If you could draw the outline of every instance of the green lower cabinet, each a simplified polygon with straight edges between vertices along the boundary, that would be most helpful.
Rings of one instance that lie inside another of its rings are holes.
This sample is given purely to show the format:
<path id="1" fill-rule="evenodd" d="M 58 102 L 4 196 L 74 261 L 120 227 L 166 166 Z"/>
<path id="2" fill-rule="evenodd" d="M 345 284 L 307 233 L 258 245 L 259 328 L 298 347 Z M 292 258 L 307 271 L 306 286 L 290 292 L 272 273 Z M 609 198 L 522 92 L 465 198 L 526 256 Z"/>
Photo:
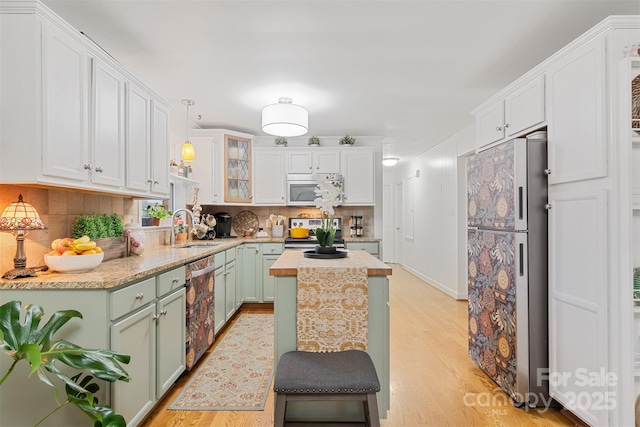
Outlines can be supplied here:
<path id="1" fill-rule="evenodd" d="M 240 257 L 239 278 L 244 293 L 243 297 L 245 302 L 253 302 L 258 303 L 273 302 L 275 297 L 275 282 L 273 277 L 269 275 L 269 269 L 282 253 L 284 249 L 282 243 L 245 243 L 239 249 Z"/>
<path id="2" fill-rule="evenodd" d="M 0 304 L 19 299 L 23 304 L 37 304 L 42 306 L 47 320 L 57 310 L 76 310 L 82 313 L 82 320 L 74 319 L 55 336 L 59 339 L 65 339 L 86 348 L 105 349 L 131 355 L 130 363 L 123 366 L 130 376 L 132 381 L 109 383 L 97 379 L 100 389 L 96 395 L 100 402 L 108 404 L 125 418 L 128 427 L 137 426 L 185 369 L 185 267 L 180 267 L 122 286 L 115 290 L 101 289 L 67 289 L 3 290 L 0 294 Z M 28 364 L 22 362 L 0 388 L 0 426 L 13 426 L 32 425 L 56 407 L 52 389 L 39 381 L 35 376 L 25 382 L 28 372 Z M 42 422 L 41 427 L 55 426 L 76 427 L 90 424 L 89 418 L 72 405 L 67 405 Z M 6 372 L 10 358 L 0 356 L 0 372 Z"/>
<path id="3" fill-rule="evenodd" d="M 379 242 L 375 241 L 362 241 L 354 242 L 350 241 L 345 243 L 345 248 L 351 250 L 364 250 L 368 252 L 375 257 L 379 258 Z"/>
<path id="4" fill-rule="evenodd" d="M 242 257 L 242 286 L 244 290 L 244 302 L 262 302 L 262 267 L 261 244 L 255 243 L 245 243 L 244 245 Z"/>
<path id="5" fill-rule="evenodd" d="M 236 261 L 234 260 L 225 265 L 225 320 L 229 321 L 231 317 L 235 314 L 236 310 Z"/>
<path id="6" fill-rule="evenodd" d="M 225 265 L 223 264 L 215 269 L 214 284 L 214 324 L 215 322 L 214 332 L 216 336 L 223 328 L 226 322 L 226 314 L 225 305 L 226 301 L 225 292 L 226 288 L 225 283 Z"/>
<path id="7" fill-rule="evenodd" d="M 280 255 L 263 255 L 263 261 L 262 263 L 263 273 L 262 277 L 263 281 L 263 302 L 275 302 L 275 277 L 269 275 L 269 270 L 273 263 L 278 259 Z"/>

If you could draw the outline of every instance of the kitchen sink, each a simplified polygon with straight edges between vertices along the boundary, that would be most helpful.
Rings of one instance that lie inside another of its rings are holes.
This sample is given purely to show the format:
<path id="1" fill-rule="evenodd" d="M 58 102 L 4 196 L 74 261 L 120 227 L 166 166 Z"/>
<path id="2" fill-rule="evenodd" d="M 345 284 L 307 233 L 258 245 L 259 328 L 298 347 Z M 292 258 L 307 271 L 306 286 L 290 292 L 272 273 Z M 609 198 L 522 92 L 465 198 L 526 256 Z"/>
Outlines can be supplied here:
<path id="1" fill-rule="evenodd" d="M 221 244 L 219 243 L 203 243 L 201 244 L 189 244 L 182 246 L 176 246 L 176 249 L 185 248 L 189 248 L 193 249 L 194 248 L 207 248 L 217 246 Z"/>

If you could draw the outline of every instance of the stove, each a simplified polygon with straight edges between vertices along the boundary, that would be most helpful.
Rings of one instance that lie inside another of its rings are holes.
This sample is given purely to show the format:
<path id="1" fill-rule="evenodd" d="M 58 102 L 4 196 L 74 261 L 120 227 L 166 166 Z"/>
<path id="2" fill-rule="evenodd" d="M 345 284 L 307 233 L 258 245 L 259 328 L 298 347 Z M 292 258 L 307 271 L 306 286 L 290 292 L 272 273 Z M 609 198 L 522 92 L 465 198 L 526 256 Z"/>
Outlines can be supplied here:
<path id="1" fill-rule="evenodd" d="M 310 230 L 309 237 L 301 239 L 302 238 L 293 238 L 289 235 L 285 238 L 284 247 L 286 249 L 296 249 L 309 250 L 315 248 L 317 245 L 317 239 L 314 232 L 315 229 L 321 226 L 322 219 L 316 218 L 289 218 L 289 228 L 302 227 L 309 228 Z M 333 246 L 339 248 L 344 248 L 345 244 L 341 234 L 341 218 L 334 218 L 334 224 L 337 228 L 336 234 L 334 240 Z"/>

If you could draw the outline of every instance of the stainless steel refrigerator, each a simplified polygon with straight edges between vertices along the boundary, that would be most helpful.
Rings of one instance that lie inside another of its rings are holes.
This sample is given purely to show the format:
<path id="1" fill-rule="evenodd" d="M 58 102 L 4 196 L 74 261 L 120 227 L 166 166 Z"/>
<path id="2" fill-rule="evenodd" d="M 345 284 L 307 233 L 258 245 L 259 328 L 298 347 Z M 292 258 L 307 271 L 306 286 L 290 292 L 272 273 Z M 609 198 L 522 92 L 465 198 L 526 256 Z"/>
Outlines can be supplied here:
<path id="1" fill-rule="evenodd" d="M 469 355 L 480 368 L 509 395 L 516 405 L 543 406 L 548 402 L 548 330 L 547 225 L 546 132 L 537 132 L 525 138 L 515 139 L 475 154 L 467 163 L 468 235 L 467 247 L 468 259 Z"/>

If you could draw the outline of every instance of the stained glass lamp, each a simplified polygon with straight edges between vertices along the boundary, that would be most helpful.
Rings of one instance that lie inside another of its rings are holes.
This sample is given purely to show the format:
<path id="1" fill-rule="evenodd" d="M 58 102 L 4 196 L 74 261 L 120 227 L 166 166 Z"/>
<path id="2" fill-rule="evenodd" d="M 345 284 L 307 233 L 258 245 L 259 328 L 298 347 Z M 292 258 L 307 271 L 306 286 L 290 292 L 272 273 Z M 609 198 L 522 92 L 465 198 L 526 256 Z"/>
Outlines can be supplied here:
<path id="1" fill-rule="evenodd" d="M 21 277 L 35 276 L 36 269 L 32 268 L 26 268 L 26 256 L 24 250 L 24 240 L 30 230 L 46 229 L 40 218 L 36 210 L 31 204 L 24 202 L 21 193 L 17 202 L 13 202 L 6 207 L 0 217 L 0 231 L 6 231 L 10 232 L 16 237 L 17 245 L 17 249 L 14 261 L 14 269 L 8 271 L 1 277 L 11 279 Z"/>

